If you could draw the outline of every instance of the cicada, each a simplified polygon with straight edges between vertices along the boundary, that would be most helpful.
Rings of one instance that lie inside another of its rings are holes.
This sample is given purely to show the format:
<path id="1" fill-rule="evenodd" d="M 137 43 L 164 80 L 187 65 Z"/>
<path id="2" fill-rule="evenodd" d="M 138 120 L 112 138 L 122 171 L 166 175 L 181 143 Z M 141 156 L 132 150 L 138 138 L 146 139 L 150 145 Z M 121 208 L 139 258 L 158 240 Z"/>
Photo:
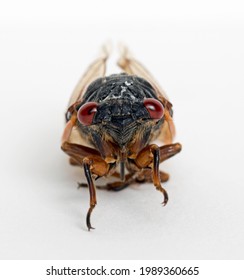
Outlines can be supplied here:
<path id="1" fill-rule="evenodd" d="M 128 49 L 124 47 L 117 64 L 124 72 L 106 76 L 106 63 L 109 56 L 108 50 L 104 47 L 102 55 L 93 62 L 78 83 L 71 97 L 66 114 L 66 124 L 62 138 L 62 150 L 69 155 L 71 164 L 81 166 L 84 170 L 90 197 L 90 206 L 87 213 L 86 220 L 88 230 L 93 229 L 90 220 L 91 214 L 97 203 L 95 180 L 101 177 L 116 177 L 117 181 L 108 183 L 104 187 L 110 190 L 120 191 L 133 183 L 151 182 L 164 196 L 163 205 L 167 204 L 168 198 L 166 190 L 162 187 L 161 182 L 166 182 L 169 178 L 168 174 L 159 170 L 159 164 L 173 156 L 181 151 L 181 143 L 172 143 L 175 132 L 175 128 L 172 118 L 173 114 L 172 105 L 164 92 L 146 69 L 129 53 Z M 162 140 L 164 145 L 158 146 L 152 142 L 157 139 Z"/>

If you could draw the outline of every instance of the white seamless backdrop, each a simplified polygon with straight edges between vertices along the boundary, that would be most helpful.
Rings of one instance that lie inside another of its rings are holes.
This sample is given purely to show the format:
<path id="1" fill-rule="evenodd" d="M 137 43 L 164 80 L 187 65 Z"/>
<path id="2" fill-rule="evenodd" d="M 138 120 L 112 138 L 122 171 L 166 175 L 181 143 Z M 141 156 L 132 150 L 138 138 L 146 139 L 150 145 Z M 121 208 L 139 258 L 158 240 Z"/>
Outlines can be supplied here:
<path id="1" fill-rule="evenodd" d="M 125 1 L 116 4 L 109 1 L 91 1 L 82 5 L 78 0 L 68 4 L 63 1 L 52 1 L 35 6 L 29 1 L 4 4 L 0 20 L 0 45 L 1 143 L 0 169 L 1 175 L 0 198 L 0 259 L 243 259 L 244 245 L 243 160 L 244 120 L 243 92 L 244 38 L 244 20 L 242 6 L 233 3 L 212 1 L 200 6 L 198 1 L 171 1 L 171 5 L 165 1 L 137 2 Z M 112 42 L 114 49 L 109 71 L 119 71 L 113 65 L 118 56 L 117 43 L 122 42 L 129 46 L 134 55 L 148 68 L 166 91 L 174 107 L 174 116 L 177 132 L 176 140 L 183 144 L 182 153 L 162 164 L 161 168 L 171 174 L 170 180 L 164 185 L 170 195 L 167 207 L 161 207 L 162 196 L 151 184 L 133 186 L 117 193 L 97 190 L 98 204 L 92 215 L 92 224 L 97 228 L 89 233 L 86 228 L 85 219 L 89 201 L 88 189 L 77 189 L 77 182 L 82 179 L 81 169 L 72 167 L 68 163 L 68 158 L 60 149 L 60 139 L 64 125 L 64 114 L 69 97 L 80 76 L 97 54 L 101 45 L 108 40 Z"/>

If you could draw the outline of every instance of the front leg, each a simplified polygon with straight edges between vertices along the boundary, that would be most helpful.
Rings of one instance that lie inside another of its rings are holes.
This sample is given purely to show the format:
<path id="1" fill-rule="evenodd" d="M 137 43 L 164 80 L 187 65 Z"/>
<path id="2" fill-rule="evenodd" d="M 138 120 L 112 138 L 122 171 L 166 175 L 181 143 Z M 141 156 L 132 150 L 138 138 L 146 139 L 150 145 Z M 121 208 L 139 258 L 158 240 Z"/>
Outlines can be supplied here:
<path id="1" fill-rule="evenodd" d="M 98 155 L 96 150 L 80 145 L 72 143 L 66 142 L 61 146 L 64 152 L 68 154 L 78 165 L 83 165 L 85 174 L 86 177 L 90 195 L 90 207 L 87 213 L 86 222 L 88 230 L 93 229 L 90 222 L 90 218 L 92 211 L 97 203 L 96 196 L 96 189 L 92 175 L 100 176 L 104 176 L 108 174 L 109 170 L 109 165 Z"/>
<path id="2" fill-rule="evenodd" d="M 156 189 L 163 193 L 164 197 L 163 205 L 165 206 L 167 203 L 168 199 L 168 195 L 166 191 L 161 185 L 159 166 L 160 163 L 169 158 L 173 156 L 181 151 L 181 145 L 178 143 L 174 144 L 171 144 L 160 147 L 159 147 L 155 144 L 150 145 L 143 149 L 138 155 L 135 160 L 135 163 L 138 168 L 142 169 L 147 168 L 151 168 L 152 170 L 152 180 L 154 184 L 156 187 Z"/>
<path id="3" fill-rule="evenodd" d="M 95 185 L 93 179 L 93 175 L 100 176 L 106 176 L 109 172 L 109 165 L 102 157 L 101 159 L 100 153 L 96 150 L 88 147 L 73 143 L 71 143 L 68 141 L 72 128 L 75 123 L 75 118 L 73 118 L 66 125 L 62 140 L 62 145 L 61 147 L 63 151 L 71 157 L 73 162 L 74 162 L 78 165 L 83 166 L 89 189 L 90 197 L 90 205 L 89 209 L 87 213 L 86 222 L 88 230 L 93 229 L 90 222 L 90 218 L 92 211 L 97 203 L 96 198 L 96 190 Z"/>
<path id="4" fill-rule="evenodd" d="M 84 157 L 83 162 L 84 170 L 88 185 L 90 196 L 90 206 L 88 210 L 86 218 L 86 222 L 88 229 L 88 230 L 93 229 L 95 229 L 91 226 L 90 219 L 91 214 L 97 203 L 96 196 L 96 189 L 92 175 L 94 174 L 100 177 L 102 176 L 106 176 L 109 172 L 109 166 L 102 158 L 92 157 L 94 156 L 90 156 L 85 158 Z"/>

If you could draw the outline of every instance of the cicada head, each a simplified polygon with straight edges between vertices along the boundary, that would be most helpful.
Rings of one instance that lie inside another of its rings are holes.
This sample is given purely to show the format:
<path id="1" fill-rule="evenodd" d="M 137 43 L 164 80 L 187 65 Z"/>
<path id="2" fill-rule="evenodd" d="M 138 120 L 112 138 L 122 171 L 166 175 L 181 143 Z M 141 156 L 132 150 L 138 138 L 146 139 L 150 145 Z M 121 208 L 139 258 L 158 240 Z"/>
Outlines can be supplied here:
<path id="1" fill-rule="evenodd" d="M 134 140 L 139 139 L 145 145 L 150 141 L 152 137 L 162 124 L 164 120 L 165 105 L 158 99 L 152 86 L 145 80 L 138 77 L 125 74 L 113 75 L 108 77 L 99 79 L 92 83 L 88 88 L 83 101 L 77 108 L 78 127 L 83 134 L 91 135 L 90 139 L 98 149 L 101 142 L 109 139 L 112 143 L 120 148 L 129 146 Z"/>

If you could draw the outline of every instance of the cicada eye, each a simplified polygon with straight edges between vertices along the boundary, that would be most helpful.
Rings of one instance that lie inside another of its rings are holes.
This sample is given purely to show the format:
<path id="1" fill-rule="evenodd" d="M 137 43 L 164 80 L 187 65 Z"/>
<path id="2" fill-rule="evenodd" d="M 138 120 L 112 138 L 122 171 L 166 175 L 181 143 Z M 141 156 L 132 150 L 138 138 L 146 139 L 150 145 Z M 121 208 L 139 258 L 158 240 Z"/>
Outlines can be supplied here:
<path id="1" fill-rule="evenodd" d="M 80 107 L 77 114 L 78 121 L 83 125 L 88 126 L 86 125 L 91 125 L 95 114 L 97 111 L 97 103 L 95 102 L 88 102 Z"/>
<path id="2" fill-rule="evenodd" d="M 152 98 L 147 98 L 149 99 L 145 99 L 143 103 L 147 110 L 149 114 L 152 119 L 161 119 L 163 117 L 164 113 L 164 107 L 162 103 L 157 100 Z"/>

